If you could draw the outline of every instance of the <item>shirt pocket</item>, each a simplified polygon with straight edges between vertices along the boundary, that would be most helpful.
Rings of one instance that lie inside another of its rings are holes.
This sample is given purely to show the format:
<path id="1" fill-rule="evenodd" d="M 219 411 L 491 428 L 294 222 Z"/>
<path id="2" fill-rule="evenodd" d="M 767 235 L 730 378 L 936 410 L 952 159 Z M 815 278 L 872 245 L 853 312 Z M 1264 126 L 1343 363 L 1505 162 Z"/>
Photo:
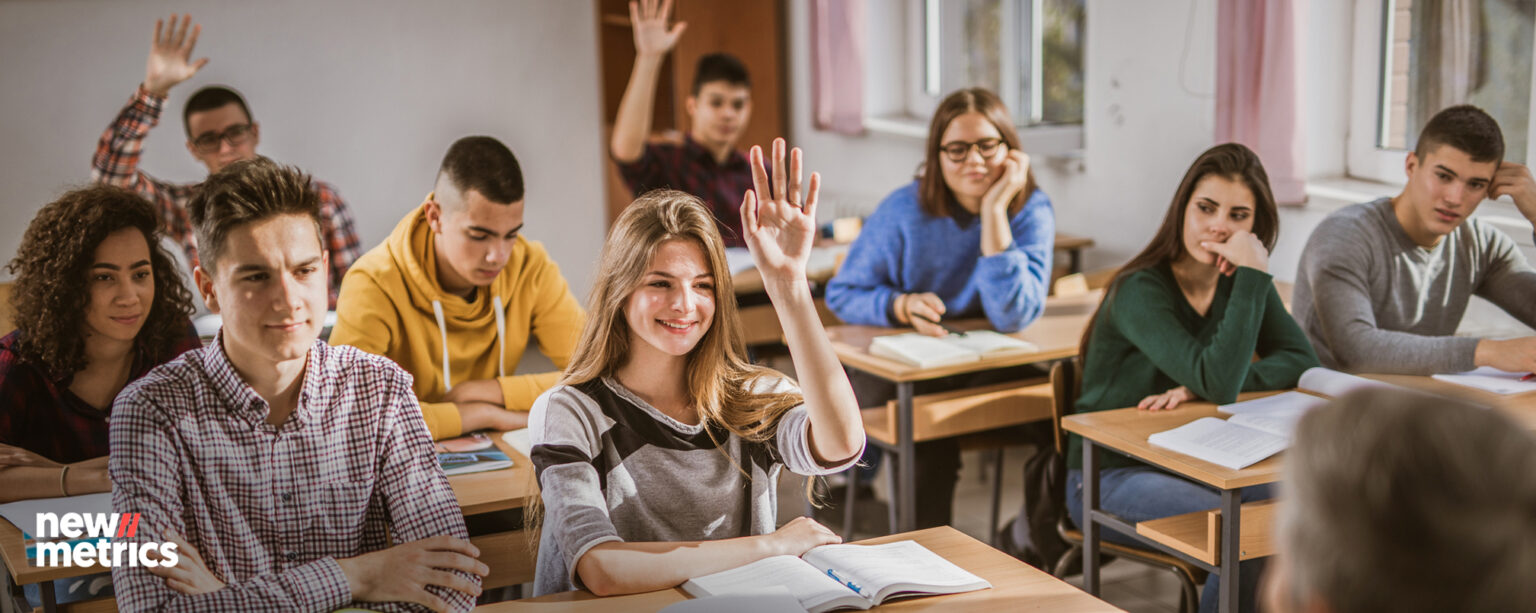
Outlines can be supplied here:
<path id="1" fill-rule="evenodd" d="M 373 508 L 372 502 L 375 495 L 375 481 L 336 481 L 317 484 L 309 489 L 307 497 L 311 499 L 305 510 L 312 518 L 310 525 L 310 536 L 325 539 L 339 539 L 356 541 L 358 536 L 363 534 Z"/>

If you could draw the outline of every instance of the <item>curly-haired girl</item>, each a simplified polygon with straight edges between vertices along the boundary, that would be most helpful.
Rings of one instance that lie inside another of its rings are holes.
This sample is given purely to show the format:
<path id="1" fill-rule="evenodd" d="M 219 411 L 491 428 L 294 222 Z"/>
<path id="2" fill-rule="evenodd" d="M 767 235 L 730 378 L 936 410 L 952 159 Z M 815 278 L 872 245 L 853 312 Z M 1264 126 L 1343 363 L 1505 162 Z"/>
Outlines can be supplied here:
<path id="1" fill-rule="evenodd" d="M 191 295 L 182 283 L 174 259 L 160 246 L 159 221 L 152 204 L 131 192 L 117 187 L 97 186 L 71 191 L 41 209 L 26 231 L 17 254 L 7 268 L 16 277 L 10 300 L 17 329 L 0 339 L 0 502 L 110 491 L 106 468 L 109 410 L 117 393 L 133 380 L 199 344 L 189 318 L 193 311 Z"/>

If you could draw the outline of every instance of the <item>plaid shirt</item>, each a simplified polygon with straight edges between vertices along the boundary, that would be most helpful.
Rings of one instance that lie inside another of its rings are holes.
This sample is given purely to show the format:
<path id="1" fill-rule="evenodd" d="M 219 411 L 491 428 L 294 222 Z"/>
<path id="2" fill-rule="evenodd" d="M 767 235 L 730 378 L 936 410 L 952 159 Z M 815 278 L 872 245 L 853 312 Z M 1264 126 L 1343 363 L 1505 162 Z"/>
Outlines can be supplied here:
<path id="1" fill-rule="evenodd" d="M 159 120 L 166 98 L 149 93 L 141 86 L 99 140 L 92 164 L 92 181 L 131 189 L 153 202 L 160 211 L 165 231 L 184 247 L 189 265 L 197 266 L 195 237 L 186 206 L 201 184 L 176 184 L 160 181 L 138 169 L 144 139 Z M 360 255 L 360 244 L 349 209 L 332 186 L 316 180 L 313 184 L 319 195 L 322 238 L 329 251 L 330 263 L 330 308 L 334 309 L 341 280 L 350 266 Z"/>
<path id="2" fill-rule="evenodd" d="M 139 540 L 159 541 L 167 529 L 181 532 L 227 586 L 213 593 L 181 595 L 142 567 L 117 566 L 112 569 L 118 604 L 124 611 L 327 611 L 347 605 L 351 599 L 347 580 L 336 560 L 442 534 L 468 539 L 460 508 L 434 453 L 407 374 L 387 359 L 346 346 L 331 347 L 318 340 L 309 353 L 298 407 L 279 428 L 265 423 L 270 407 L 236 373 L 222 350 L 222 334 L 210 345 L 153 370 L 121 392 L 113 408 L 109 473 L 113 483 L 113 512 L 143 514 Z M 474 597 L 436 587 L 428 588 L 458 611 L 470 610 Z M 369 603 L 365 608 L 382 611 L 424 610 L 416 605 Z"/>
<path id="3" fill-rule="evenodd" d="M 728 247 L 746 247 L 740 221 L 740 207 L 745 193 L 752 188 L 752 176 L 748 158 L 739 151 L 732 151 L 724 163 L 717 163 L 709 151 L 685 134 L 682 143 L 651 142 L 646 144 L 641 157 L 630 163 L 615 161 L 625 182 L 636 196 L 653 189 L 664 188 L 677 189 L 699 197 L 712 211 L 723 239 Z"/>
<path id="4" fill-rule="evenodd" d="M 69 390 L 69 381 L 55 380 L 36 364 L 21 361 L 16 349 L 21 332 L 14 331 L 0 339 L 0 443 L 23 448 L 57 462 L 68 464 L 108 455 L 108 412 L 90 405 Z M 141 377 L 151 369 L 185 352 L 202 346 L 189 320 L 185 327 L 187 333 L 174 342 L 169 354 L 153 360 L 142 347 L 136 347 L 129 374 L 129 382 Z"/>

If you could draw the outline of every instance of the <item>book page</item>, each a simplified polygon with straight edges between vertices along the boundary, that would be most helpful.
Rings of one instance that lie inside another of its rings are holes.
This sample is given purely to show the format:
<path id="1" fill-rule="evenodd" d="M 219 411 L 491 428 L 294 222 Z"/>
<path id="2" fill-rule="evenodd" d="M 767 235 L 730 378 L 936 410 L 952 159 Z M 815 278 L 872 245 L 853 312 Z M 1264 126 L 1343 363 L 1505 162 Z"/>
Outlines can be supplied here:
<path id="1" fill-rule="evenodd" d="M 761 593 L 766 588 L 781 586 L 794 595 L 806 610 L 817 610 L 826 605 L 867 608 L 871 605 L 868 600 L 828 576 L 812 565 L 793 556 L 774 556 L 736 568 L 692 579 L 684 583 L 682 587 L 689 594 L 696 597 Z"/>
<path id="2" fill-rule="evenodd" d="M 914 541 L 908 540 L 880 545 L 831 545 L 814 548 L 801 557 L 819 570 L 834 574 L 857 585 L 861 595 L 872 598 L 877 604 L 893 593 L 912 591 L 937 594 L 962 592 L 991 587 L 990 583 L 963 569 Z"/>
<path id="3" fill-rule="evenodd" d="M 1434 379 L 1503 395 L 1507 395 L 1536 392 L 1536 379 L 1521 381 L 1529 373 L 1505 371 L 1486 366 L 1467 372 L 1455 374 L 1433 374 Z"/>
<path id="4" fill-rule="evenodd" d="M 1235 470 L 1241 469 L 1267 458 L 1285 449 L 1289 445 L 1286 438 L 1212 417 L 1204 417 L 1180 427 L 1150 435 L 1148 441 L 1151 445 L 1171 450 Z"/>
<path id="5" fill-rule="evenodd" d="M 1226 405 L 1217 406 L 1219 412 L 1231 414 L 1283 414 L 1300 413 L 1326 404 L 1329 400 L 1294 390 L 1282 393 Z"/>
<path id="6" fill-rule="evenodd" d="M 905 333 L 896 335 L 880 336 L 872 340 L 869 350 L 870 354 L 895 360 L 923 368 L 927 368 L 980 360 L 980 355 L 975 352 L 939 339 L 915 333 Z"/>
<path id="7" fill-rule="evenodd" d="M 989 355 L 1015 353 L 1032 353 L 1038 351 L 1038 347 L 1032 343 L 993 331 L 985 330 L 969 331 L 962 335 L 953 334 L 943 339 L 944 341 L 983 355 Z"/>
<path id="8" fill-rule="evenodd" d="M 1288 442 L 1292 438 L 1295 428 L 1300 419 L 1304 415 L 1305 411 L 1291 411 L 1287 412 L 1253 413 L 1244 413 L 1235 415 L 1228 419 L 1228 423 L 1250 428 L 1285 438 Z"/>
<path id="9" fill-rule="evenodd" d="M 1352 391 L 1371 388 L 1400 389 L 1400 386 L 1364 378 L 1321 367 L 1313 367 L 1304 372 L 1299 381 L 1298 387 L 1334 398 L 1342 396 Z"/>

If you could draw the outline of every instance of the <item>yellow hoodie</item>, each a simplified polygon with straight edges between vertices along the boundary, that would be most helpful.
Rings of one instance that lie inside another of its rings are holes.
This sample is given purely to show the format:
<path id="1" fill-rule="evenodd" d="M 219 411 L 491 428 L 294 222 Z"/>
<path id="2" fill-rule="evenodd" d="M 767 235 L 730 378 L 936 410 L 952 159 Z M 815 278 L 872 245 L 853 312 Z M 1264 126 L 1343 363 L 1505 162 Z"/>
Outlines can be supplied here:
<path id="1" fill-rule="evenodd" d="M 440 401 L 449 388 L 444 381 L 456 383 L 495 377 L 500 384 L 506 409 L 526 412 L 540 394 L 557 382 L 560 372 L 512 375 L 532 336 L 536 337 L 543 353 L 563 370 L 574 351 L 585 317 L 556 266 L 540 243 L 517 237 L 506 267 L 489 286 L 477 288 L 474 301 L 444 291 L 437 281 L 434 240 L 422 206 L 404 218 L 385 241 L 354 262 L 342 282 L 337 304 L 338 319 L 328 340 L 332 345 L 349 345 L 390 358 L 414 376 L 414 386 L 428 429 L 435 440 L 461 435 L 461 419 L 454 404 Z"/>

